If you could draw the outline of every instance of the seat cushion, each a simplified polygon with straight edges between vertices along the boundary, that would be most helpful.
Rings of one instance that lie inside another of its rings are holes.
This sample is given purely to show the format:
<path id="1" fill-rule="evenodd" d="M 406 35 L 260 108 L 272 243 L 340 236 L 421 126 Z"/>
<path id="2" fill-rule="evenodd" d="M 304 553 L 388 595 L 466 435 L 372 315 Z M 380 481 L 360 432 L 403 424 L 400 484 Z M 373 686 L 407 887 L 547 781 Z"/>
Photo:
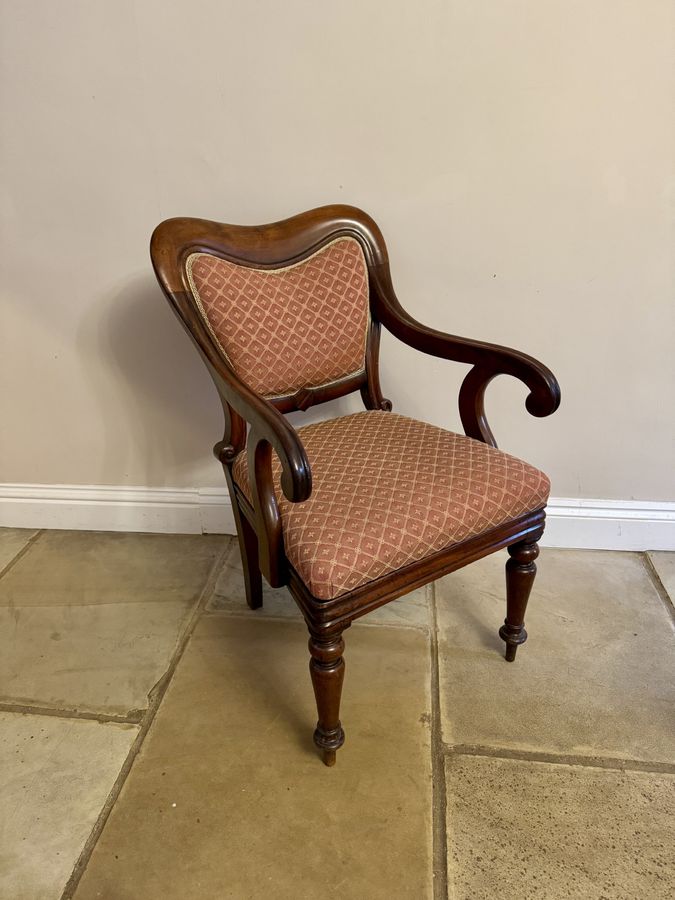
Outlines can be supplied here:
<path id="1" fill-rule="evenodd" d="M 313 489 L 309 500 L 295 504 L 285 498 L 279 486 L 280 461 L 274 458 L 274 480 L 282 520 L 285 550 L 290 563 L 315 597 L 328 600 L 529 512 L 545 506 L 551 486 L 547 477 L 540 471 L 517 458 L 475 440 L 391 412 L 367 411 L 299 428 L 298 433 L 304 445 L 312 470 Z M 246 451 L 238 455 L 233 466 L 233 478 L 250 499 Z"/>

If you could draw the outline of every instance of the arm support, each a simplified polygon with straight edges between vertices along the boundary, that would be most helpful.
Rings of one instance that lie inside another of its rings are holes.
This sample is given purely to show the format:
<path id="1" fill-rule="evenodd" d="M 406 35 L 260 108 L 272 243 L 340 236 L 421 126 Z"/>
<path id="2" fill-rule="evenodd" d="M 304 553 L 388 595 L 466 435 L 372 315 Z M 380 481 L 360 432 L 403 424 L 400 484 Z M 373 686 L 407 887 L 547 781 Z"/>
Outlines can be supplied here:
<path id="1" fill-rule="evenodd" d="M 556 378 L 548 368 L 530 356 L 505 347 L 446 334 L 423 325 L 414 319 L 405 311 L 396 297 L 388 274 L 381 267 L 375 279 L 377 289 L 376 308 L 377 317 L 388 330 L 404 343 L 430 355 L 473 365 L 463 382 L 459 396 L 460 415 L 466 434 L 493 446 L 497 445 L 485 417 L 484 400 L 485 389 L 491 380 L 499 374 L 507 374 L 516 377 L 528 387 L 530 392 L 526 400 L 526 408 L 533 416 L 542 417 L 552 414 L 560 404 L 560 390 Z"/>

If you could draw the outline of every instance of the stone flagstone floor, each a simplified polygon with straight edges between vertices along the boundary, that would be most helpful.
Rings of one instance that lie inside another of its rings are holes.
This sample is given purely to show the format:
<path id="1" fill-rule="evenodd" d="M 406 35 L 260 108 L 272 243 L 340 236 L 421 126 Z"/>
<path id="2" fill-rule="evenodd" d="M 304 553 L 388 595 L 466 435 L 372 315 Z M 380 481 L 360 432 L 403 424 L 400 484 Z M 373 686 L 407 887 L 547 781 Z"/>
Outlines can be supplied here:
<path id="1" fill-rule="evenodd" d="M 315 718 L 304 626 L 286 590 L 266 590 L 263 610 L 247 610 L 236 544 L 227 537 L 0 530 L 0 896 L 5 900 L 188 900 L 192 898 L 397 900 L 530 900 L 664 900 L 675 895 L 675 637 L 674 632 L 675 554 L 542 550 L 527 622 L 530 639 L 512 666 L 504 662 L 497 629 L 504 615 L 503 554 L 493 556 L 385 607 L 345 633 L 347 671 L 341 712 L 348 739 L 333 770 L 323 767 L 310 740 Z"/>

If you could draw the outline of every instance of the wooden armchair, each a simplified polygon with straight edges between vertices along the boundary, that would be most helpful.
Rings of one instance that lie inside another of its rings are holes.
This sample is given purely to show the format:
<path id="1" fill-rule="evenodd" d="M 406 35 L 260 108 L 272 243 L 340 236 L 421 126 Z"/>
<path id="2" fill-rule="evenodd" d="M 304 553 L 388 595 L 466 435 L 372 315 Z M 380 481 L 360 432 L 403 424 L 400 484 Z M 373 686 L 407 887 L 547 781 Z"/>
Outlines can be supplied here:
<path id="1" fill-rule="evenodd" d="M 343 632 L 357 618 L 410 591 L 506 546 L 506 619 L 499 631 L 510 662 L 525 639 L 524 616 L 534 577 L 549 490 L 548 477 L 530 465 L 498 450 L 485 416 L 484 395 L 488 383 L 499 374 L 513 375 L 530 388 L 525 407 L 533 416 L 547 416 L 557 409 L 561 395 L 554 375 L 535 359 L 507 348 L 444 334 L 419 324 L 399 304 L 392 286 L 385 243 L 375 222 L 360 209 L 338 205 L 316 209 L 267 226 L 242 227 L 189 218 L 169 219 L 158 226 L 151 239 L 152 264 L 164 293 L 207 364 L 222 400 L 226 432 L 213 451 L 223 465 L 236 521 L 249 607 L 262 605 L 262 573 L 272 587 L 287 585 L 309 628 L 310 671 L 319 715 L 313 740 L 331 766 L 345 738 L 338 714 L 345 667 Z M 427 354 L 472 365 L 459 392 L 459 410 L 466 437 L 393 413 L 379 386 L 378 355 L 381 324 L 405 343 Z M 359 391 L 366 410 L 295 430 L 282 414 Z"/>

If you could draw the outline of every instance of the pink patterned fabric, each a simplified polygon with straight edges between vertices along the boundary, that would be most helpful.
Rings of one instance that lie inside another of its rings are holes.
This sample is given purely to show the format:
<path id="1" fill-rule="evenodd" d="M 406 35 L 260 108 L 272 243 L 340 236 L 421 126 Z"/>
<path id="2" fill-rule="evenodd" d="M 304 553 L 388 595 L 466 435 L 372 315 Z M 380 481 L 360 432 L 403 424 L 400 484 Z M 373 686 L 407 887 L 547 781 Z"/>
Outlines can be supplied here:
<path id="1" fill-rule="evenodd" d="M 261 270 L 238 265 L 206 253 L 191 254 L 186 265 L 188 279 L 194 296 L 213 334 L 238 375 L 255 391 L 268 398 L 293 393 L 302 388 L 323 386 L 363 371 L 369 310 L 367 267 L 361 247 L 354 238 L 339 238 L 299 264 L 275 270 Z"/>
<path id="2" fill-rule="evenodd" d="M 307 502 L 294 504 L 286 500 L 279 486 L 280 464 L 275 456 L 274 474 L 287 558 L 316 598 L 331 599 L 418 560 L 545 505 L 550 489 L 549 479 L 539 470 L 516 458 L 470 438 L 390 412 L 367 411 L 298 429 L 312 469 L 313 491 Z M 233 468 L 234 479 L 250 499 L 246 451 L 237 456 Z"/>

